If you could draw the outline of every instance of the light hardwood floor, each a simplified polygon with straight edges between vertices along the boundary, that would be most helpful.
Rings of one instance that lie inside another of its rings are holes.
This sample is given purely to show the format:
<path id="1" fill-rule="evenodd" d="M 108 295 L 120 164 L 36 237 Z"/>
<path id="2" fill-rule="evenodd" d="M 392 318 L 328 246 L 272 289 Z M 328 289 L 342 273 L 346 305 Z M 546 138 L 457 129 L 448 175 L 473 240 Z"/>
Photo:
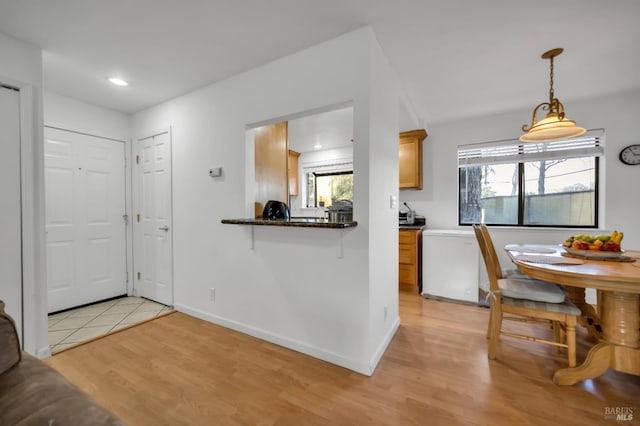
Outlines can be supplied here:
<path id="1" fill-rule="evenodd" d="M 488 361 L 485 335 L 489 309 L 420 298 L 417 294 L 400 291 L 401 326 L 372 377 L 367 377 L 304 355 L 179 313 L 175 313 L 66 351 L 49 358 L 48 363 L 131 425 L 330 425 L 342 424 L 365 425 L 579 425 L 616 424 L 607 415 L 607 408 L 632 407 L 634 424 L 640 417 L 640 377 L 610 371 L 601 377 L 570 387 L 558 387 L 551 380 L 554 370 L 566 365 L 566 355 L 551 347 L 505 338 L 500 341 L 498 360 Z M 590 344 L 589 337 L 579 330 L 578 362 L 582 361 Z M 507 323 L 513 330 L 524 326 Z"/>

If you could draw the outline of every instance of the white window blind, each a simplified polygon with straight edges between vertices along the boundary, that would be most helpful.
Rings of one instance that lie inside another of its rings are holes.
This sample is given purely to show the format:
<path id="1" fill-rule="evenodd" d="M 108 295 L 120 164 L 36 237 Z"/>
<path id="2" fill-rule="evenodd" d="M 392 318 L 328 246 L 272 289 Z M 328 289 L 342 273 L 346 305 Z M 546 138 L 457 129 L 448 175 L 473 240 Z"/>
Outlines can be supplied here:
<path id="1" fill-rule="evenodd" d="M 534 161 L 601 156 L 604 154 L 603 144 L 604 132 L 601 128 L 589 131 L 580 137 L 556 141 L 535 143 L 529 142 L 523 142 L 518 139 L 463 145 L 458 145 L 458 161 L 459 167 L 465 167 L 483 165 L 516 163 Z"/>

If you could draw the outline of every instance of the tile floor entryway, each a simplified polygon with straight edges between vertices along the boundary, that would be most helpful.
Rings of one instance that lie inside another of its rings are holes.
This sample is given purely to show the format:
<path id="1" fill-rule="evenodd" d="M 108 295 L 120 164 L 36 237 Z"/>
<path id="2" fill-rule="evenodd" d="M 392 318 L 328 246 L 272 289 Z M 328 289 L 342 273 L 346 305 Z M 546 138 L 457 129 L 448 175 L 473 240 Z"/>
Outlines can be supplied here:
<path id="1" fill-rule="evenodd" d="M 123 297 L 51 315 L 48 318 L 48 329 L 49 343 L 52 353 L 56 352 L 94 338 L 152 318 L 173 311 L 171 307 L 138 297 Z"/>

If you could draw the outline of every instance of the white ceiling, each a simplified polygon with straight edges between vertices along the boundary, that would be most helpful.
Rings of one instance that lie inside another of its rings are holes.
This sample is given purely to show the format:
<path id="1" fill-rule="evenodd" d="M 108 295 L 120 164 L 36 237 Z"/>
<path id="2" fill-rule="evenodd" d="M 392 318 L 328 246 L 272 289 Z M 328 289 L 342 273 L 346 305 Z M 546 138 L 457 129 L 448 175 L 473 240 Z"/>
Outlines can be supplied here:
<path id="1" fill-rule="evenodd" d="M 546 99 L 548 91 L 548 62 L 539 58 L 542 51 L 561 46 L 566 52 L 556 59 L 555 82 L 556 94 L 569 110 L 571 100 L 640 88 L 640 5 L 639 0 L 483 0 L 235 0 L 113 0 L 101 2 L 82 0 L 0 0 L 0 32 L 42 47 L 45 89 L 122 112 L 132 113 L 366 25 L 371 25 L 381 46 L 400 79 L 417 116 L 429 123 L 535 106 Z M 128 88 L 111 87 L 104 78 L 115 74 L 131 82 Z"/>
<path id="2" fill-rule="evenodd" d="M 348 147 L 352 147 L 353 131 L 353 107 L 348 107 L 288 120 L 288 138 L 289 148 L 301 153 L 340 148 Z M 317 144 L 321 148 L 316 148 Z"/>

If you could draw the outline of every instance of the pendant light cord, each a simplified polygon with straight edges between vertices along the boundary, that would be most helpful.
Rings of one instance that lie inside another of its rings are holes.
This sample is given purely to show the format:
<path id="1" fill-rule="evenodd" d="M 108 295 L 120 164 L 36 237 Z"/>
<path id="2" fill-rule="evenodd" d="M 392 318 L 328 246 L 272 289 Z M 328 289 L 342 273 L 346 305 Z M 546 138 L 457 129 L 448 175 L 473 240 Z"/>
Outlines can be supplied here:
<path id="1" fill-rule="evenodd" d="M 554 98 L 554 87 L 553 89 L 554 83 L 554 79 L 553 81 L 554 73 L 554 56 L 550 56 L 550 85 L 549 96 L 550 102 L 551 104 Z"/>

